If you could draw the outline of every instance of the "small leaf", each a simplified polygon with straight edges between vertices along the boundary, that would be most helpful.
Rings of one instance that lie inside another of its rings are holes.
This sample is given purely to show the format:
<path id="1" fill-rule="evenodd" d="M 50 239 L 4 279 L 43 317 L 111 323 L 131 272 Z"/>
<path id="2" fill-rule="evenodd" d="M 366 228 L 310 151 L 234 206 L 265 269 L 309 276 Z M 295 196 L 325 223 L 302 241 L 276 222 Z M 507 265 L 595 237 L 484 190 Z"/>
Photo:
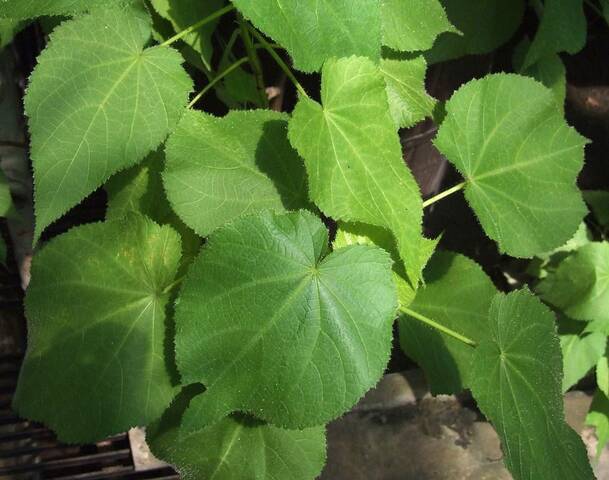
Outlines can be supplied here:
<path id="1" fill-rule="evenodd" d="M 560 336 L 560 341 L 563 358 L 563 369 L 564 373 L 562 385 L 563 392 L 565 392 L 585 376 L 597 363 L 605 353 L 607 339 L 602 333 L 593 333 L 583 336 L 575 334 L 563 335 Z"/>
<path id="2" fill-rule="evenodd" d="M 326 450 L 324 427 L 316 427 L 304 430 L 284 430 L 240 414 L 224 418 L 217 423 L 198 432 L 187 434 L 180 427 L 182 416 L 192 397 L 192 388 L 186 388 L 176 399 L 160 420 L 147 429 L 147 441 L 155 456 L 174 465 L 184 480 L 227 480 L 274 479 L 311 480 L 319 474 L 325 462 Z"/>
<path id="3" fill-rule="evenodd" d="M 540 283 L 536 289 L 544 300 L 558 308 L 570 317 L 578 320 L 589 321 L 596 320 L 605 323 L 609 323 L 609 263 L 609 242 L 592 242 L 582 247 L 559 264 L 558 268 L 547 275 Z"/>
<path id="4" fill-rule="evenodd" d="M 609 228 L 609 191 L 594 190 L 590 190 L 583 193 L 585 201 L 589 205 L 592 212 L 600 226 L 604 228 Z"/>
<path id="5" fill-rule="evenodd" d="M 446 10 L 448 18 L 458 33 L 449 32 L 441 35 L 436 41 L 432 50 L 426 53 L 427 60 L 431 63 L 436 63 L 468 55 L 477 55 L 491 52 L 510 40 L 520 25 L 525 11 L 525 0 L 440 0 Z"/>
<path id="6" fill-rule="evenodd" d="M 279 3 L 275 0 L 232 0 L 235 5 L 256 27 L 286 48 L 292 58 L 297 69 L 307 72 L 317 71 L 328 58 L 355 55 L 366 56 L 375 61 L 380 60 L 381 44 L 381 0 L 358 0 L 357 5 L 351 0 L 285 0 Z"/>
<path id="7" fill-rule="evenodd" d="M 364 393 L 378 382 L 389 359 L 393 322 L 397 306 L 396 292 L 391 276 L 391 261 L 389 255 L 379 248 L 359 245 L 337 250 L 327 255 L 328 232 L 318 218 L 306 211 L 279 215 L 268 212 L 239 219 L 213 233 L 191 268 L 181 291 L 176 311 L 176 348 L 178 364 L 184 383 L 204 383 L 206 392 L 193 400 L 184 417 L 183 426 L 186 431 L 194 431 L 214 423 L 233 411 L 249 412 L 277 426 L 299 428 L 326 423 L 350 409 Z"/>
<path id="8" fill-rule="evenodd" d="M 383 44 L 397 51 L 406 51 L 410 52 L 427 50 L 431 48 L 437 36 L 444 32 L 457 32 L 448 19 L 441 3 L 437 0 L 382 0 L 381 12 L 382 16 L 382 26 Z"/>
<path id="9" fill-rule="evenodd" d="M 581 50 L 586 43 L 587 29 L 587 21 L 584 13 L 582 0 L 545 0 L 540 25 L 524 60 L 524 68 L 528 68 L 547 55 L 563 52 L 574 54 Z"/>
<path id="10" fill-rule="evenodd" d="M 142 426 L 158 418 L 169 404 L 175 393 L 173 367 L 167 355 L 165 308 L 170 295 L 164 291 L 174 279 L 180 257 L 180 243 L 178 235 L 169 227 L 160 227 L 141 216 L 131 215 L 120 220 L 77 227 L 52 241 L 35 256 L 32 265 L 32 279 L 27 291 L 25 302 L 28 321 L 28 349 L 20 374 L 14 404 L 20 415 L 50 425 L 64 442 L 82 442 L 98 441 L 106 436 L 122 432 L 133 426 Z"/>
<path id="11" fill-rule="evenodd" d="M 484 339 L 489 333 L 488 312 L 493 298 L 497 291 L 490 279 L 476 262 L 462 255 L 449 252 L 439 251 L 435 253 L 424 272 L 425 285 L 420 287 L 413 302 L 409 308 L 473 340 Z M 405 353 L 419 364 L 423 369 L 433 394 L 447 394 L 458 393 L 469 386 L 471 362 L 474 351 L 472 347 L 435 330 L 407 315 L 402 315 L 399 322 L 401 346 Z"/>
<path id="12" fill-rule="evenodd" d="M 128 4 L 133 0 L 0 0 L 0 17 L 7 17 L 17 20 L 23 20 L 48 15 L 71 15 L 86 12 L 96 8 L 109 8 Z"/>
<path id="13" fill-rule="evenodd" d="M 190 111 L 184 116 L 175 132 L 169 138 L 166 145 L 166 166 L 163 176 L 170 203 L 184 222 L 202 236 L 206 236 L 218 227 L 235 218 L 265 209 L 280 211 L 287 209 L 296 209 L 307 206 L 306 175 L 302 161 L 287 140 L 287 115 L 267 110 L 233 111 L 221 119 L 200 112 Z"/>
<path id="14" fill-rule="evenodd" d="M 420 56 L 409 60 L 400 60 L 382 59 L 381 64 L 381 70 L 386 82 L 389 105 L 395 124 L 400 128 L 407 128 L 432 115 L 433 110 L 436 105 L 436 100 L 427 93 L 425 85 L 425 80 L 427 65 L 424 57 Z"/>
<path id="15" fill-rule="evenodd" d="M 447 115 L 439 130 L 435 143 L 439 149 L 466 179 L 465 195 L 488 236 L 497 242 L 501 251 L 517 257 L 528 257 L 549 251 L 563 244 L 573 236 L 586 213 L 586 209 L 576 184 L 576 178 L 583 165 L 584 138 L 567 125 L 555 101 L 551 91 L 530 78 L 508 74 L 496 74 L 472 81 L 459 89 L 446 105 Z"/>
<path id="16" fill-rule="evenodd" d="M 31 152 L 34 169 L 36 210 L 36 240 L 47 226 L 97 188 L 117 171 L 136 164 L 157 147 L 177 122 L 183 111 L 192 82 L 181 66 L 182 58 L 175 50 L 160 46 L 144 48 L 150 37 L 150 27 L 147 18 L 133 9 L 121 12 L 109 9 L 63 23 L 53 32 L 49 45 L 38 58 L 38 64 L 33 73 L 25 100 L 31 136 Z"/>
<path id="17" fill-rule="evenodd" d="M 395 125 L 390 114 L 384 79 L 378 67 L 366 58 L 351 57 L 326 62 L 322 72 L 322 105 L 308 98 L 300 98 L 289 124 L 289 139 L 304 159 L 308 174 L 310 197 L 326 215 L 348 222 L 362 222 L 390 229 L 394 234 L 411 283 L 416 284 L 423 266 L 420 254 L 423 242 L 421 233 L 422 203 L 418 187 L 409 169 L 405 166 Z"/>
<path id="18" fill-rule="evenodd" d="M 609 397 L 609 360 L 606 355 L 602 355 L 598 362 L 596 366 L 596 377 L 597 383 L 599 390 Z M 607 346 L 606 345 L 606 337 L 604 342 L 603 347 Z M 604 347 L 602 352 L 604 353 Z"/>
<path id="19" fill-rule="evenodd" d="M 606 395 L 599 391 L 594 394 L 593 400 L 586 418 L 586 424 L 595 427 L 595 431 L 598 441 L 596 455 L 597 461 L 600 456 L 604 448 L 609 441 L 609 399 Z"/>
<path id="20" fill-rule="evenodd" d="M 471 376 L 471 389 L 480 409 L 494 425 L 501 439 L 506 465 L 516 480 L 595 479 L 587 459 L 585 447 L 579 436 L 565 423 L 561 390 L 561 354 L 553 314 L 530 292 L 523 290 L 506 295 L 498 294 L 493 300 L 489 314 L 491 333 L 490 337 L 479 344 L 473 358 Z"/>

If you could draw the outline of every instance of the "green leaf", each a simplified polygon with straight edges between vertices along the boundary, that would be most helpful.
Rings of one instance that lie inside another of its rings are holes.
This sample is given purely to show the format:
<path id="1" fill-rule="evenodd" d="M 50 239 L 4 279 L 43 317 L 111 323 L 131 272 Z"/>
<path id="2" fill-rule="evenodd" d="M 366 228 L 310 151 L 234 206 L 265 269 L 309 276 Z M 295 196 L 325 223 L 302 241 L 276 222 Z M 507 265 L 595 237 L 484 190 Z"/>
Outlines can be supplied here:
<path id="1" fill-rule="evenodd" d="M 289 124 L 289 139 L 304 159 L 308 174 L 310 197 L 325 214 L 339 220 L 366 223 L 390 229 L 394 234 L 411 283 L 416 284 L 423 266 L 420 253 L 423 242 L 421 232 L 422 203 L 418 187 L 402 156 L 400 141 L 389 108 L 383 75 L 377 66 L 365 58 L 352 57 L 338 60 L 332 59 L 325 63 L 322 73 L 321 105 L 308 98 L 300 98 Z"/>
<path id="2" fill-rule="evenodd" d="M 499 294 L 494 298 L 489 312 L 491 333 L 490 337 L 479 344 L 473 358 L 471 376 L 471 390 L 481 410 L 494 425 L 501 439 L 506 465 L 516 480 L 594 479 L 593 474 L 588 462 L 585 448 L 579 436 L 565 423 L 561 390 L 561 354 L 553 314 L 534 296 L 525 289 L 507 295 Z"/>
<path id="3" fill-rule="evenodd" d="M 548 55 L 563 52 L 574 54 L 581 50 L 586 43 L 587 29 L 587 21 L 584 13 L 582 0 L 545 0 L 539 28 L 531 44 L 524 61 L 524 69 L 529 67 Z"/>
<path id="4" fill-rule="evenodd" d="M 0 18 L 0 49 L 2 49 L 6 46 L 11 43 L 15 35 L 21 31 L 27 24 L 27 23 L 21 20 L 17 20 L 8 18 Z"/>
<path id="5" fill-rule="evenodd" d="M 117 171 L 138 163 L 161 143 L 182 114 L 192 83 L 181 66 L 182 58 L 175 50 L 160 46 L 144 48 L 152 33 L 147 18 L 133 10 L 123 11 L 106 10 L 64 23 L 53 32 L 49 45 L 38 58 L 38 64 L 32 75 L 25 101 L 31 136 L 31 154 L 34 168 L 36 211 L 36 240 L 47 226 L 97 188 Z"/>
<path id="6" fill-rule="evenodd" d="M 609 192 L 607 191 L 595 190 L 583 191 L 584 199 L 589 206 L 598 223 L 599 223 L 601 227 L 605 228 L 609 227 Z"/>
<path id="7" fill-rule="evenodd" d="M 166 288 L 173 282 L 180 257 L 181 246 L 178 235 L 169 227 L 160 227 L 144 217 L 133 215 L 120 220 L 77 227 L 52 241 L 35 256 L 32 265 L 32 280 L 27 290 L 25 302 L 28 325 L 28 349 L 20 374 L 14 405 L 21 416 L 48 424 L 64 442 L 82 442 L 98 441 L 106 436 L 122 432 L 135 425 L 145 425 L 161 416 L 175 394 L 175 376 L 170 356 L 166 355 L 168 326 L 165 317 L 165 307 L 169 298 Z"/>
<path id="8" fill-rule="evenodd" d="M 350 0 L 285 0 L 279 3 L 275 0 L 232 0 L 234 5 L 259 29 L 287 49 L 292 58 L 297 69 L 307 72 L 318 71 L 324 62 L 333 57 L 343 57 L 353 55 L 366 56 L 376 61 L 380 60 L 381 44 L 381 0 L 359 0 L 356 5 Z"/>
<path id="9" fill-rule="evenodd" d="M 132 0 L 0 0 L 0 17 L 8 17 L 17 20 L 23 20 L 48 15 L 71 15 L 86 12 L 96 8 L 109 8 L 128 4 Z"/>
<path id="10" fill-rule="evenodd" d="M 197 21 L 207 17 L 224 6 L 224 0 L 207 0 L 199 2 L 188 0 L 151 0 L 151 4 L 160 16 L 170 21 L 176 32 L 179 32 L 189 27 Z M 213 46 L 211 42 L 212 35 L 217 25 L 218 20 L 208 23 L 189 33 L 182 38 L 183 41 L 195 49 L 200 55 L 207 69 L 211 68 L 210 63 L 213 52 Z"/>
<path id="11" fill-rule="evenodd" d="M 573 236 L 587 211 L 576 184 L 576 178 L 583 165 L 584 138 L 567 125 L 551 91 L 529 78 L 511 74 L 496 74 L 472 81 L 459 89 L 447 103 L 447 115 L 439 130 L 435 144 L 466 179 L 465 195 L 487 235 L 497 242 L 501 251 L 517 257 L 528 257 L 549 251 L 563 244 Z"/>
<path id="12" fill-rule="evenodd" d="M 441 3 L 437 0 L 382 0 L 381 12 L 382 18 L 382 28 L 383 44 L 395 50 L 412 52 L 427 50 L 432 47 L 437 36 L 445 32 L 458 32 L 448 19 Z"/>
<path id="13" fill-rule="evenodd" d="M 174 209 L 184 222 L 202 236 L 206 236 L 218 227 L 235 218 L 265 209 L 280 211 L 287 209 L 297 209 L 308 205 L 305 170 L 301 160 L 287 139 L 287 115 L 267 110 L 233 111 L 223 118 L 217 118 L 200 112 L 188 111 L 166 143 L 166 166 L 163 176 L 169 200 Z"/>
<path id="14" fill-rule="evenodd" d="M 304 430 L 284 430 L 243 415 L 236 415 L 224 418 L 217 423 L 198 432 L 192 433 L 184 432 L 180 427 L 182 416 L 192 397 L 192 389 L 187 389 L 179 395 L 160 421 L 147 428 L 147 441 L 154 455 L 174 465 L 184 480 L 228 480 L 273 479 L 312 480 L 320 473 L 325 462 L 326 450 L 324 427 L 316 427 Z"/>
<path id="15" fill-rule="evenodd" d="M 596 377 L 598 388 L 602 392 L 607 396 L 609 396 L 609 359 L 606 355 L 602 355 L 598 361 L 596 367 Z M 606 337 L 603 346 L 604 348 L 606 345 Z"/>
<path id="16" fill-rule="evenodd" d="M 570 317 L 578 320 L 589 321 L 597 320 L 605 323 L 609 322 L 609 273 L 609 242 L 592 242 L 582 247 L 560 263 L 557 269 L 549 273 L 536 288 L 538 292 L 544 300 L 561 310 Z"/>
<path id="17" fill-rule="evenodd" d="M 13 204 L 8 181 L 2 170 L 0 170 L 0 217 L 5 217 L 10 213 Z"/>
<path id="18" fill-rule="evenodd" d="M 439 251 L 435 253 L 424 272 L 425 285 L 420 287 L 413 302 L 408 308 L 474 340 L 484 339 L 489 333 L 489 325 L 488 312 L 493 298 L 497 291 L 490 279 L 476 262 L 462 255 Z M 474 351 L 472 347 L 435 330 L 418 320 L 407 315 L 402 315 L 399 320 L 400 344 L 405 353 L 419 364 L 424 369 L 432 394 L 447 394 L 458 393 L 469 386 L 471 361 Z"/>
<path id="19" fill-rule="evenodd" d="M 595 431 L 598 441 L 596 455 L 597 460 L 609 440 L 609 399 L 606 395 L 599 391 L 597 391 L 594 396 L 593 400 L 586 418 L 586 424 L 595 427 Z"/>
<path id="20" fill-rule="evenodd" d="M 424 57 L 420 56 L 409 60 L 402 60 L 382 59 L 381 64 L 381 71 L 385 79 L 390 111 L 396 125 L 401 128 L 407 128 L 412 126 L 427 117 L 431 116 L 437 101 L 426 92 L 425 81 L 427 65 Z"/>
<path id="21" fill-rule="evenodd" d="M 607 341 L 606 337 L 600 333 L 594 333 L 583 336 L 576 334 L 560 335 L 560 341 L 563 358 L 563 369 L 564 373 L 562 385 L 562 391 L 565 392 L 580 380 L 596 365 L 600 358 L 604 355 Z"/>
<path id="22" fill-rule="evenodd" d="M 207 389 L 204 394 L 194 399 L 185 414 L 182 425 L 186 431 L 194 431 L 214 423 L 233 411 L 249 412 L 277 426 L 299 428 L 326 423 L 350 409 L 364 393 L 378 382 L 389 359 L 393 322 L 397 306 L 396 291 L 391 276 L 390 255 L 378 248 L 360 245 L 340 249 L 327 255 L 328 232 L 317 217 L 304 211 L 279 215 L 265 211 L 258 215 L 241 218 L 213 233 L 189 272 L 179 297 L 176 312 L 176 347 L 178 366 L 185 383 L 204 383 Z"/>
<path id="23" fill-rule="evenodd" d="M 433 49 L 425 54 L 430 63 L 436 63 L 460 57 L 466 55 L 476 55 L 490 52 L 498 48 L 509 40 L 520 26 L 525 10 L 525 2 L 521 0 L 441 0 L 450 21 L 459 33 L 448 32 L 441 35 L 434 44 Z"/>

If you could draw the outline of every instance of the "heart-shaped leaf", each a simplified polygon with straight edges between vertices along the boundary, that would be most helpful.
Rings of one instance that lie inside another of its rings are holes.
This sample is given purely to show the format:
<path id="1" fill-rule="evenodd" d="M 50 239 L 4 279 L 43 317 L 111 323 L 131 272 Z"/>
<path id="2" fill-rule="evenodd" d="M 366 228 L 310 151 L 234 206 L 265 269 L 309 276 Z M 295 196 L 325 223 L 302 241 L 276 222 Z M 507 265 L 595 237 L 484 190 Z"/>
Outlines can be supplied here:
<path id="1" fill-rule="evenodd" d="M 183 425 L 186 431 L 201 429 L 235 411 L 245 411 L 281 427 L 294 428 L 324 424 L 348 410 L 382 375 L 390 354 L 393 321 L 397 306 L 396 290 L 391 277 L 391 261 L 389 255 L 379 248 L 361 245 L 344 248 L 328 254 L 328 233 L 320 220 L 310 213 L 302 211 L 280 215 L 268 212 L 240 219 L 214 232 L 191 268 L 180 294 L 176 310 L 176 347 L 178 366 L 185 383 L 204 383 L 207 391 L 192 401 L 184 416 Z"/>

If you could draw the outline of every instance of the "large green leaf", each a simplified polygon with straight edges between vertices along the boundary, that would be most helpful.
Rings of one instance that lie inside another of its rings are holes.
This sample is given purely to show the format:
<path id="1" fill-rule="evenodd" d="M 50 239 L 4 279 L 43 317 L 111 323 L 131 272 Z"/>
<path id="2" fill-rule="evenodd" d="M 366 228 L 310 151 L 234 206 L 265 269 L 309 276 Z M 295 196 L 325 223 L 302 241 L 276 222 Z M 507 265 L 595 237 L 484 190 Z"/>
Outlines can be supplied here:
<path id="1" fill-rule="evenodd" d="M 450 32 L 440 35 L 433 47 L 426 55 L 431 64 L 467 55 L 489 53 L 508 41 L 520 26 L 525 10 L 525 2 L 521 0 L 441 0 L 450 21 L 459 33 Z"/>
<path id="2" fill-rule="evenodd" d="M 259 29 L 287 49 L 293 59 L 295 67 L 306 72 L 317 71 L 328 58 L 354 55 L 367 56 L 374 60 L 379 60 L 381 49 L 381 0 L 360 0 L 356 3 L 351 0 L 284 0 L 280 2 L 276 0 L 232 0 L 236 7 Z"/>
<path id="3" fill-rule="evenodd" d="M 381 64 L 381 71 L 385 79 L 387 87 L 387 95 L 392 116 L 397 126 L 403 128 L 408 128 L 431 115 L 436 104 L 436 100 L 427 93 L 425 85 L 425 79 L 427 68 L 427 64 L 423 56 L 407 60 L 382 59 Z"/>
<path id="4" fill-rule="evenodd" d="M 0 0 L 0 17 L 8 17 L 13 19 L 22 20 L 47 15 L 70 15 L 78 13 L 82 13 L 98 7 L 105 8 L 126 4 L 133 0 Z"/>
<path id="5" fill-rule="evenodd" d="M 183 221 L 201 235 L 206 236 L 218 227 L 237 217 L 267 209 L 279 211 L 307 207 L 306 173 L 301 160 L 287 139 L 287 115 L 267 110 L 233 111 L 223 118 L 217 118 L 200 112 L 190 111 L 183 117 L 176 130 L 169 138 L 166 147 L 166 167 L 163 175 L 169 201 Z"/>
<path id="6" fill-rule="evenodd" d="M 547 275 L 538 286 L 537 290 L 544 300 L 561 310 L 570 317 L 578 320 L 589 321 L 595 320 L 609 324 L 609 242 L 592 242 L 585 245 L 559 264 L 558 268 Z"/>
<path id="7" fill-rule="evenodd" d="M 20 374 L 14 404 L 20 415 L 47 424 L 56 431 L 60 439 L 70 442 L 90 442 L 121 432 L 135 425 L 144 425 L 160 417 L 175 394 L 175 377 L 170 356 L 166 355 L 168 327 L 165 316 L 165 307 L 169 297 L 167 287 L 173 282 L 180 257 L 180 243 L 178 235 L 169 227 L 161 227 L 137 214 L 120 220 L 80 226 L 53 240 L 36 255 L 32 264 L 32 280 L 28 288 L 25 302 L 28 321 L 28 349 Z"/>
<path id="8" fill-rule="evenodd" d="M 592 333 L 587 335 L 569 334 L 560 336 L 560 341 L 563 358 L 563 368 L 564 374 L 562 384 L 562 390 L 566 391 L 574 385 L 590 371 L 604 355 L 607 341 L 606 336 L 601 333 Z"/>
<path id="9" fill-rule="evenodd" d="M 421 51 L 431 49 L 437 36 L 445 32 L 455 32 L 456 30 L 447 18 L 445 10 L 439 0 L 382 0 L 381 12 L 382 16 L 382 28 L 383 44 L 398 51 Z"/>
<path id="10" fill-rule="evenodd" d="M 403 160 L 399 138 L 389 108 L 383 75 L 378 67 L 366 58 L 352 57 L 325 62 L 322 74 L 321 104 L 301 96 L 289 125 L 289 138 L 304 159 L 308 174 L 310 197 L 325 214 L 340 220 L 362 222 L 388 228 L 394 233 L 400 254 L 412 283 L 416 284 L 423 266 L 420 255 L 423 242 L 421 232 L 422 202 L 417 184 Z"/>
<path id="11" fill-rule="evenodd" d="M 544 0 L 543 10 L 539 27 L 524 60 L 524 68 L 531 66 L 541 59 L 549 55 L 561 52 L 566 52 L 572 54 L 576 53 L 583 48 L 586 42 L 587 30 L 587 22 L 583 8 L 583 0 Z"/>
<path id="12" fill-rule="evenodd" d="M 475 352 L 472 364 L 471 389 L 479 407 L 495 426 L 502 442 L 506 465 L 516 480 L 594 479 L 593 474 L 588 462 L 585 448 L 579 436 L 565 423 L 561 389 L 561 354 L 553 314 L 530 292 L 523 290 L 506 295 L 498 294 L 493 301 L 489 312 L 491 333 L 490 337 L 480 343 Z"/>
<path id="13" fill-rule="evenodd" d="M 337 250 L 327 255 L 328 232 L 319 219 L 306 211 L 279 215 L 269 212 L 239 219 L 213 233 L 189 272 L 179 297 L 176 312 L 176 347 L 178 366 L 185 383 L 201 382 L 207 387 L 206 392 L 192 401 L 182 423 L 187 431 L 200 429 L 235 411 L 249 412 L 278 426 L 298 428 L 326 423 L 351 408 L 363 394 L 380 379 L 389 357 L 393 322 L 397 305 L 396 290 L 391 277 L 391 260 L 387 253 L 376 247 L 357 245 Z"/>
<path id="14" fill-rule="evenodd" d="M 496 74 L 472 81 L 458 90 L 446 105 L 447 115 L 439 130 L 435 144 L 466 179 L 465 195 L 488 236 L 497 242 L 501 251 L 517 257 L 528 257 L 552 250 L 572 238 L 587 211 L 576 184 L 576 178 L 583 165 L 584 138 L 567 125 L 551 91 L 532 79 L 518 75 Z"/>
<path id="15" fill-rule="evenodd" d="M 221 8 L 224 4 L 224 0 L 207 0 L 203 1 L 183 0 L 151 0 L 151 4 L 160 15 L 171 23 L 176 32 L 186 29 L 197 21 L 207 17 Z M 211 42 L 211 38 L 219 20 L 215 20 L 204 25 L 185 35 L 182 40 L 195 49 L 201 56 L 206 68 L 210 69 L 210 63 L 213 52 L 213 46 Z"/>
<path id="16" fill-rule="evenodd" d="M 237 415 L 226 417 L 217 423 L 198 432 L 190 433 L 184 432 L 180 427 L 183 414 L 193 396 L 193 388 L 186 388 L 176 399 L 170 408 L 160 420 L 147 429 L 147 441 L 154 455 L 168 462 L 175 466 L 183 480 L 229 480 L 274 479 L 311 480 L 319 474 L 325 462 L 325 433 L 323 427 L 315 427 L 303 430 L 284 430 L 243 415 Z"/>
<path id="17" fill-rule="evenodd" d="M 150 26 L 145 16 L 132 9 L 121 11 L 110 9 L 63 23 L 52 33 L 49 45 L 38 58 L 38 64 L 31 78 L 25 101 L 31 136 L 31 153 L 34 169 L 36 212 L 36 239 L 43 229 L 107 180 L 113 173 L 140 161 L 160 144 L 179 119 L 186 103 L 191 81 L 181 66 L 181 55 L 167 47 L 144 48 L 150 37 Z"/>
<path id="18" fill-rule="evenodd" d="M 424 271 L 425 286 L 420 287 L 410 309 L 475 341 L 485 338 L 489 333 L 488 311 L 492 300 L 497 291 L 492 282 L 476 262 L 464 256 L 448 252 L 437 251 Z M 402 315 L 399 322 L 400 334 L 400 343 L 405 353 L 412 358 L 423 368 L 433 394 L 449 393 L 458 393 L 469 386 L 471 361 L 474 351 L 472 347 L 427 326 L 419 320 L 407 315 Z"/>

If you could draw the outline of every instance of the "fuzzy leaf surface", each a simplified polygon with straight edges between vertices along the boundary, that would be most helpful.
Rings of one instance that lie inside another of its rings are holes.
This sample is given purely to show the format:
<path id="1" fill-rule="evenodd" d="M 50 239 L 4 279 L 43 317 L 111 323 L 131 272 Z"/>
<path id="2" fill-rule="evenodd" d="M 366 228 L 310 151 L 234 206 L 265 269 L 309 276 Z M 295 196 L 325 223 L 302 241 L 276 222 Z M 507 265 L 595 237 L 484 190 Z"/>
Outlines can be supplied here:
<path id="1" fill-rule="evenodd" d="M 326 446 L 324 427 L 315 427 L 303 430 L 285 430 L 239 414 L 227 417 L 215 424 L 197 432 L 190 433 L 184 432 L 180 426 L 183 414 L 193 395 L 187 390 L 181 393 L 160 420 L 147 429 L 147 440 L 154 455 L 175 466 L 184 480 L 230 480 L 273 479 L 311 480 L 318 476 L 325 462 Z"/>
<path id="2" fill-rule="evenodd" d="M 491 335 L 479 344 L 473 357 L 471 377 L 471 390 L 481 410 L 494 425 L 501 439 L 506 465 L 516 480 L 554 480 L 558 478 L 577 480 L 590 480 L 594 479 L 583 442 L 579 436 L 565 421 L 561 388 L 562 366 L 561 353 L 553 313 L 528 291 L 523 290 L 504 295 L 499 293 L 493 300 L 489 314 Z"/>
<path id="3" fill-rule="evenodd" d="M 64 442 L 94 442 L 137 425 L 143 426 L 159 418 L 175 394 L 174 376 L 166 354 L 166 340 L 165 307 L 169 296 L 163 291 L 174 279 L 180 258 L 181 248 L 178 235 L 169 227 L 160 227 L 144 217 L 133 215 L 117 221 L 80 226 L 53 240 L 36 255 L 32 264 L 32 279 L 27 291 L 25 302 L 28 322 L 28 349 L 20 374 L 14 405 L 21 416 L 48 424 Z"/>
<path id="4" fill-rule="evenodd" d="M 489 324 L 488 313 L 492 299 L 497 291 L 491 280 L 476 262 L 462 255 L 444 251 L 439 251 L 434 254 L 424 272 L 425 285 L 420 287 L 413 302 L 409 308 L 477 342 L 489 334 Z M 429 327 L 419 320 L 404 314 L 399 319 L 400 342 L 402 349 L 424 369 L 432 394 L 449 394 L 458 393 L 469 386 L 471 363 L 474 350 L 469 346 Z"/>
<path id="5" fill-rule="evenodd" d="M 292 58 L 297 69 L 307 72 L 318 71 L 325 61 L 333 57 L 344 57 L 352 55 L 366 56 L 376 61 L 380 60 L 381 46 L 381 0 L 360 0 L 356 2 L 349 0 L 284 0 L 280 2 L 276 0 L 231 0 L 234 4 L 252 24 L 287 49 Z"/>
<path id="6" fill-rule="evenodd" d="M 328 254 L 328 232 L 317 217 L 305 211 L 285 214 L 276 214 L 266 211 L 254 216 L 244 217 L 215 231 L 192 266 L 180 294 L 176 311 L 176 346 L 178 366 L 184 382 L 205 384 L 207 391 L 192 401 L 184 416 L 183 423 L 185 431 L 194 431 L 214 423 L 233 411 L 249 412 L 277 426 L 296 428 L 324 424 L 351 408 L 364 393 L 379 381 L 388 360 L 391 346 L 392 326 L 397 306 L 396 291 L 391 275 L 391 260 L 388 254 L 379 248 L 361 245 L 340 249 Z"/>
<path id="7" fill-rule="evenodd" d="M 422 203 L 418 186 L 403 160 L 400 142 L 389 108 L 384 77 L 379 68 L 366 58 L 350 57 L 326 62 L 322 72 L 321 105 L 307 97 L 299 100 L 289 124 L 289 138 L 304 160 L 308 175 L 310 197 L 325 214 L 339 220 L 351 222 L 362 222 L 390 229 L 396 237 L 399 252 L 411 282 L 417 284 L 423 265 L 420 254 L 423 244 L 421 231 Z"/>
<path id="8" fill-rule="evenodd" d="M 86 12 L 97 7 L 106 8 L 127 4 L 131 0 L 0 0 L 0 17 L 7 17 L 12 19 L 21 20 L 49 15 L 71 15 Z"/>
<path id="9" fill-rule="evenodd" d="M 53 32 L 48 46 L 38 58 L 38 63 L 31 78 L 25 101 L 31 136 L 31 153 L 34 170 L 36 223 L 35 238 L 39 237 L 43 229 L 92 192 L 117 171 L 136 164 L 157 147 L 175 125 L 181 115 L 191 88 L 191 80 L 181 66 L 182 59 L 178 52 L 168 47 L 144 47 L 152 34 L 146 16 L 133 9 L 122 11 L 108 9 L 63 23 Z"/>
<path id="10" fill-rule="evenodd" d="M 551 91 L 530 78 L 509 74 L 496 74 L 472 81 L 459 89 L 446 104 L 447 116 L 440 128 L 435 143 L 439 149 L 466 179 L 465 195 L 487 235 L 498 243 L 500 251 L 519 257 L 528 257 L 550 251 L 568 241 L 577 230 L 587 210 L 576 184 L 576 178 L 583 165 L 583 153 L 586 140 L 566 123 Z"/>

